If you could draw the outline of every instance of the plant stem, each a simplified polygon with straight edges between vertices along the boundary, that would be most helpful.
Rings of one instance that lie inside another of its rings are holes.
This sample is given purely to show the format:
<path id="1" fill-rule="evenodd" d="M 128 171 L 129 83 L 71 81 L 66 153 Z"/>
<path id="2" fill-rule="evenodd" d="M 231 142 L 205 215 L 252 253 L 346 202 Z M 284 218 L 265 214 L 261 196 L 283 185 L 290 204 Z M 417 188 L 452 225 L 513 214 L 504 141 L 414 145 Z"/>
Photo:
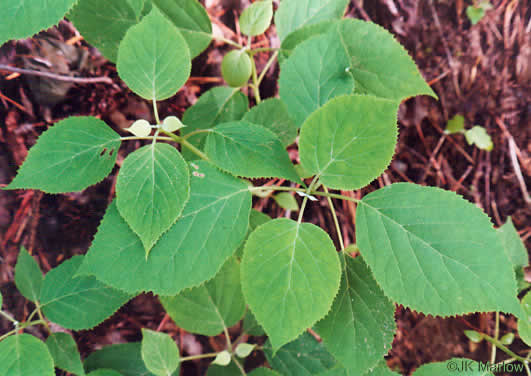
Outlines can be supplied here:
<path id="1" fill-rule="evenodd" d="M 157 103 L 155 99 L 154 98 L 152 102 L 153 106 L 153 110 L 155 119 L 157 124 L 160 125 L 160 121 L 158 112 Z"/>
<path id="2" fill-rule="evenodd" d="M 197 134 L 206 133 L 210 132 L 210 129 L 199 129 L 182 136 L 182 138 L 186 140 L 191 137 Z"/>
<path id="3" fill-rule="evenodd" d="M 16 328 L 1 336 L 0 337 L 0 341 L 1 341 L 10 336 L 14 334 L 16 334 L 17 331 L 22 330 L 28 327 L 40 324 L 42 324 L 48 326 L 46 322 L 42 320 L 37 320 L 35 321 L 28 322 L 20 324 L 17 328 Z"/>
<path id="4" fill-rule="evenodd" d="M 508 355 L 516 359 L 521 362 L 525 365 L 528 364 L 529 360 L 518 355 L 504 345 L 498 340 L 483 333 L 481 333 L 481 336 L 486 340 L 497 347 Z"/>
<path id="5" fill-rule="evenodd" d="M 303 216 L 306 205 L 307 204 L 308 196 L 312 191 L 319 180 L 319 175 L 316 175 L 305 192 L 306 194 L 303 199 L 303 201 L 300 210 L 297 222 L 300 224 L 302 221 Z"/>
<path id="6" fill-rule="evenodd" d="M 252 65 L 252 78 L 253 84 L 252 86 L 255 98 L 256 104 L 260 104 L 261 100 L 259 89 L 259 84 L 257 74 L 256 64 L 253 56 L 250 53 L 250 57 Z"/>
<path id="7" fill-rule="evenodd" d="M 181 137 L 169 132 L 162 130 L 160 131 L 165 134 L 171 138 L 174 141 L 181 144 L 182 145 L 187 148 L 202 159 L 206 161 L 210 161 L 209 160 L 208 156 L 186 140 L 185 138 Z"/>
<path id="8" fill-rule="evenodd" d="M 243 367 L 240 363 L 236 358 L 235 356 L 232 356 L 232 359 L 236 365 L 240 370 L 241 374 L 245 376 L 247 375 Z"/>
<path id="9" fill-rule="evenodd" d="M 495 330 L 494 337 L 497 341 L 498 340 L 499 334 L 499 318 L 500 320 L 499 312 L 496 312 L 495 315 Z M 496 359 L 496 347 L 493 343 L 492 345 L 491 358 L 491 364 L 494 364 Z"/>
<path id="10" fill-rule="evenodd" d="M 250 50 L 249 52 L 254 55 L 254 54 L 264 52 L 276 52 L 280 51 L 280 48 L 264 47 L 262 48 L 258 48 Z"/>
<path id="11" fill-rule="evenodd" d="M 124 141 L 133 140 L 153 140 L 154 138 L 154 136 L 139 137 L 135 136 L 128 136 L 124 137 L 120 137 L 120 140 Z M 175 141 L 172 138 L 168 137 L 157 137 L 157 140 L 171 141 Z"/>
<path id="12" fill-rule="evenodd" d="M 239 49 L 243 48 L 243 46 L 238 43 L 224 37 L 212 34 L 212 35 L 209 34 L 212 38 L 230 45 Z"/>
<path id="13" fill-rule="evenodd" d="M 42 313 L 40 304 L 38 303 L 40 302 L 35 302 L 38 315 L 40 319 L 40 320 L 45 327 L 49 334 L 52 334 L 52 332 Z"/>
<path id="14" fill-rule="evenodd" d="M 191 356 L 179 358 L 181 362 L 194 360 L 199 359 L 209 358 L 216 357 L 218 353 L 208 353 L 204 354 L 202 354 Z"/>
<path id="15" fill-rule="evenodd" d="M 5 312 L 4 312 L 0 310 L 0 315 L 7 319 L 8 320 L 15 324 L 19 322 L 13 318 Z"/>
<path id="16" fill-rule="evenodd" d="M 274 191 L 290 191 L 304 193 L 308 191 L 303 189 L 294 187 L 274 186 L 260 186 L 258 187 L 250 187 L 251 192 L 254 191 L 263 191 L 267 190 Z M 342 200 L 351 201 L 359 204 L 361 200 L 356 199 L 351 197 L 338 194 L 322 192 L 312 190 L 308 193 L 313 196 L 329 197 L 338 199 Z"/>
<path id="17" fill-rule="evenodd" d="M 345 247 L 341 230 L 336 213 L 332 200 L 333 199 L 329 196 L 325 197 L 327 198 L 334 222 L 336 229 L 337 235 L 339 239 L 340 246 L 342 252 L 345 248 Z M 325 193 L 329 194 L 328 190 L 326 186 L 324 186 Z"/>
<path id="18" fill-rule="evenodd" d="M 260 85 L 265 76 L 277 57 L 279 53 L 278 49 L 270 58 L 266 64 L 259 77 L 257 82 L 258 86 Z"/>

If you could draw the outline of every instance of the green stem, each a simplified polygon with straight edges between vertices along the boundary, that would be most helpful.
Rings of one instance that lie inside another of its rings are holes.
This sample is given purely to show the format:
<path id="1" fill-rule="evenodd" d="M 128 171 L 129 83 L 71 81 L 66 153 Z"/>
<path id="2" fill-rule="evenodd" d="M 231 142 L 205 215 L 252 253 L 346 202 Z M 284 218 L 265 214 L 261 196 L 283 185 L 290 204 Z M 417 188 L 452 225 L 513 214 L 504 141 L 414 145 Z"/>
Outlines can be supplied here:
<path id="1" fill-rule="evenodd" d="M 482 337 L 489 342 L 497 347 L 508 355 L 516 359 L 521 362 L 525 365 L 529 362 L 529 359 L 524 358 L 515 353 L 504 345 L 498 340 L 483 333 L 481 333 Z"/>
<path id="2" fill-rule="evenodd" d="M 46 322 L 42 320 L 35 320 L 37 321 L 33 321 L 20 324 L 18 327 L 1 336 L 0 337 L 0 341 L 1 341 L 10 336 L 14 334 L 16 334 L 17 331 L 22 330 L 28 327 L 41 324 L 48 326 Z"/>
<path id="3" fill-rule="evenodd" d="M 258 104 L 262 101 L 261 100 L 259 89 L 259 84 L 257 74 L 257 70 L 255 61 L 253 56 L 250 53 L 250 57 L 252 65 L 252 78 L 253 84 L 252 86 L 254 93 L 256 103 Z"/>
<path id="4" fill-rule="evenodd" d="M 307 193 L 307 190 L 302 189 L 294 187 L 274 186 L 260 186 L 258 187 L 250 187 L 249 189 L 251 192 L 256 191 L 264 191 L 268 190 L 273 191 L 290 191 L 294 192 Z M 356 203 L 360 203 L 362 201 L 351 197 L 338 194 L 322 192 L 312 190 L 308 193 L 313 196 L 328 197 L 334 198 L 342 200 L 351 201 Z"/>
<path id="5" fill-rule="evenodd" d="M 7 319 L 8 320 L 15 324 L 19 322 L 6 313 L 0 310 L 0 315 Z"/>
<path id="6" fill-rule="evenodd" d="M 42 313 L 41 308 L 39 302 L 35 302 L 38 315 L 43 324 L 50 335 L 52 334 L 52 332 Z"/>
<path id="7" fill-rule="evenodd" d="M 258 86 L 260 85 L 265 76 L 277 57 L 279 53 L 278 49 L 270 58 L 266 64 L 259 77 L 257 82 Z"/>
<path id="8" fill-rule="evenodd" d="M 184 138 L 163 130 L 160 131 L 165 134 L 171 138 L 174 141 L 181 144 L 182 145 L 187 148 L 202 159 L 206 161 L 210 161 L 209 160 L 208 156 L 201 151 L 189 142 Z"/>
<path id="9" fill-rule="evenodd" d="M 160 121 L 158 112 L 157 103 L 155 99 L 154 98 L 152 102 L 153 106 L 153 110 L 155 119 L 157 124 L 160 125 Z"/>
<path id="10" fill-rule="evenodd" d="M 499 334 L 499 322 L 500 316 L 499 312 L 496 312 L 495 315 L 495 330 L 494 337 L 497 341 L 498 340 Z M 496 347 L 493 343 L 491 353 L 491 364 L 494 364 L 496 359 Z"/>
<path id="11" fill-rule="evenodd" d="M 205 353 L 207 354 L 203 354 L 192 356 L 184 357 L 180 358 L 180 360 L 181 362 L 194 360 L 199 359 L 210 358 L 215 357 L 219 354 L 217 353 Z"/>
<path id="12" fill-rule="evenodd" d="M 249 53 L 253 55 L 258 53 L 265 52 L 276 52 L 280 51 L 280 48 L 265 47 L 263 48 L 258 48 L 250 50 Z"/>
<path id="13" fill-rule="evenodd" d="M 203 133 L 207 133 L 210 132 L 210 129 L 200 129 L 191 132 L 181 137 L 186 140 L 191 137 L 195 135 Z"/>
<path id="14" fill-rule="evenodd" d="M 342 252 L 345 248 L 345 247 L 341 230 L 336 213 L 331 197 L 327 196 L 326 198 L 327 198 L 334 222 L 336 229 L 337 235 L 339 239 L 340 246 Z M 325 193 L 329 194 L 328 190 L 326 186 L 324 186 Z"/>
<path id="15" fill-rule="evenodd" d="M 220 36 L 212 34 L 212 35 L 209 34 L 212 38 L 218 40 L 235 47 L 239 49 L 241 49 L 244 47 L 238 43 Z"/>
<path id="16" fill-rule="evenodd" d="M 129 136 L 125 137 L 120 137 L 120 140 L 124 141 L 133 140 L 153 140 L 154 138 L 154 136 L 139 137 L 135 136 Z M 157 140 L 172 141 L 173 141 L 173 139 L 168 137 L 157 137 Z"/>
<path id="17" fill-rule="evenodd" d="M 303 201 L 300 210 L 297 222 L 300 224 L 302 221 L 303 216 L 304 212 L 308 199 L 308 195 L 312 192 L 314 188 L 317 184 L 319 180 L 319 175 L 316 175 L 313 179 L 311 183 L 305 192 L 306 194 L 303 199 Z"/>
<path id="18" fill-rule="evenodd" d="M 243 367 L 240 363 L 236 358 L 235 356 L 232 356 L 232 359 L 236 365 L 239 369 L 242 374 L 242 375 L 246 376 L 247 375 Z"/>

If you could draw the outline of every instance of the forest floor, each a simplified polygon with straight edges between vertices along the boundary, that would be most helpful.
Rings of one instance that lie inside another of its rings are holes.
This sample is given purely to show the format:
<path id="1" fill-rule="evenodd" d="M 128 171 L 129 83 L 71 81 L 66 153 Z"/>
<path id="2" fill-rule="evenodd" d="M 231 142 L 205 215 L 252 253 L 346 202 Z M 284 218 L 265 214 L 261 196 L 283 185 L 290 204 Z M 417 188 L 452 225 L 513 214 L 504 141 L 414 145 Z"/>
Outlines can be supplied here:
<path id="1" fill-rule="evenodd" d="M 484 210 L 498 228 L 510 216 L 529 250 L 531 245 L 531 205 L 528 191 L 531 172 L 531 5 L 528 1 L 508 0 L 492 0 L 493 8 L 474 26 L 467 17 L 466 8 L 472 0 L 351 0 L 347 16 L 374 21 L 389 30 L 404 45 L 439 98 L 417 97 L 402 103 L 398 116 L 400 131 L 397 153 L 389 169 L 369 187 L 360 191 L 344 193 L 358 198 L 377 188 L 396 182 L 405 181 L 439 187 L 457 192 Z M 83 75 L 111 77 L 114 83 L 77 85 L 53 83 L 45 92 L 36 89 L 29 77 L 0 72 L 0 183 L 5 184 L 11 180 L 38 136 L 56 121 L 72 115 L 92 115 L 100 117 L 117 130 L 127 127 L 134 119 L 151 117 L 149 104 L 130 92 L 118 78 L 115 67 L 79 38 L 69 22 L 63 21 L 51 33 L 79 48 L 69 63 L 69 69 L 84 68 Z M 18 299 L 13 282 L 13 272 L 19 248 L 22 244 L 38 259 L 45 272 L 75 254 L 85 254 L 107 205 L 114 195 L 115 173 L 101 183 L 80 193 L 49 195 L 34 191 L 0 191 L 0 288 L 7 299 L 8 309 L 16 317 L 22 317 L 30 309 L 24 299 Z M 389 367 L 408 375 L 422 363 L 464 357 L 486 361 L 490 355 L 490 347 L 486 343 L 473 344 L 463 334 L 463 330 L 474 329 L 494 334 L 494 314 L 479 314 L 443 319 L 423 315 L 398 306 L 396 313 L 398 330 L 387 360 Z M 91 331 L 75 333 L 83 356 L 106 344 L 139 340 L 141 327 L 161 328 L 179 338 L 179 344 L 188 355 L 222 349 L 223 340 L 192 335 L 175 326 L 152 295 L 146 294 L 134 299 L 123 307 L 110 319 Z M 174 97 L 160 104 L 161 118 L 171 113 L 179 116 L 208 88 L 222 83 L 219 66 L 227 46 L 213 42 L 210 47 L 194 60 L 192 75 L 185 87 Z M 490 153 L 468 145 L 463 135 L 447 135 L 444 131 L 447 121 L 456 115 L 463 115 L 467 129 L 477 124 L 485 127 L 495 144 Z M 54 59 L 44 51 L 37 51 L 34 39 L 8 43 L 0 49 L 0 64 L 21 65 L 23 60 L 38 53 L 45 59 Z M 234 20 L 240 9 L 221 5 L 218 0 L 206 0 L 206 5 L 215 25 L 229 38 L 238 38 Z M 355 206 L 350 202 L 337 202 L 338 214 L 346 244 L 355 242 Z M 337 240 L 332 219 L 323 201 L 308 208 L 304 219 L 328 230 Z M 268 73 L 261 87 L 265 98 L 277 95 L 278 65 Z M 275 217 L 285 214 L 271 199 L 255 199 L 254 206 Z M 204 373 L 207 361 L 187 362 L 182 375 L 200 375 Z M 256 42 L 265 47 L 279 46 L 273 26 L 265 36 L 257 38 Z M 501 314 L 501 333 L 516 332 L 516 319 Z M 127 153 L 140 145 L 131 143 L 119 151 L 118 166 Z M 267 62 L 268 54 L 259 56 L 258 70 Z M 526 348 L 518 338 L 512 347 L 517 350 Z M 293 161 L 298 159 L 296 148 L 290 148 Z M 254 358 L 250 362 L 259 363 L 264 359 Z M 7 324 L 0 321 L 0 333 Z M 241 0 L 242 8 L 248 4 L 248 0 Z M 236 334 L 240 328 L 236 326 L 230 330 Z"/>

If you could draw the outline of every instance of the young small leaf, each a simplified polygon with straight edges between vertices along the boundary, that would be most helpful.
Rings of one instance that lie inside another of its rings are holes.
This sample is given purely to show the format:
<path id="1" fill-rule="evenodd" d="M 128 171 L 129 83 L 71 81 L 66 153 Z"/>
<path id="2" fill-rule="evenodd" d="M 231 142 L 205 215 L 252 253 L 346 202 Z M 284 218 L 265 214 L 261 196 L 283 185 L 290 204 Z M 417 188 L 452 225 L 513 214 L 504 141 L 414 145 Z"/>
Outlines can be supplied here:
<path id="1" fill-rule="evenodd" d="M 370 267 L 376 280 L 387 296 L 397 303 L 427 314 L 446 316 L 477 312 L 502 311 L 522 315 L 516 296 L 516 283 L 512 266 L 489 219 L 480 209 L 453 193 L 436 188 L 398 182 L 365 196 L 356 210 L 356 228 L 357 244 L 364 259 Z M 492 270 L 496 270 L 496 278 L 492 278 Z"/>
<path id="2" fill-rule="evenodd" d="M 347 256 L 339 292 L 328 315 L 316 325 L 315 329 L 321 337 L 325 346 L 351 374 L 360 375 L 364 374 L 377 365 L 390 349 L 396 328 L 394 317 L 395 307 L 384 294 L 374 279 L 370 270 L 360 256 L 355 259 Z"/>
<path id="3" fill-rule="evenodd" d="M 212 25 L 209 17 L 204 7 L 196 0 L 152 0 L 154 4 L 182 34 L 186 41 L 189 48 L 191 57 L 194 58 L 207 48 L 212 38 Z"/>
<path id="4" fill-rule="evenodd" d="M 168 116 L 163 120 L 162 125 L 162 129 L 168 132 L 174 132 L 186 126 L 180 121 L 180 119 L 175 116 Z"/>
<path id="5" fill-rule="evenodd" d="M 231 361 L 231 357 L 230 353 L 226 350 L 222 351 L 223 352 L 218 353 L 212 364 L 217 365 L 224 366 L 228 366 Z"/>
<path id="6" fill-rule="evenodd" d="M 494 376 L 488 369 L 484 369 L 483 363 L 480 363 L 474 360 L 459 358 L 454 358 L 447 361 L 425 364 L 418 368 L 413 374 L 413 376 L 434 376 L 456 374 L 471 376 Z"/>
<path id="7" fill-rule="evenodd" d="M 178 347 L 171 337 L 167 334 L 146 329 L 142 329 L 143 338 L 141 344 L 141 354 L 146 368 L 156 376 L 170 376 L 179 369 L 180 362 L 180 356 Z"/>
<path id="8" fill-rule="evenodd" d="M 30 151 L 24 163 L 20 168 L 14 180 L 5 189 L 39 189 L 48 193 L 59 193 L 79 191 L 99 182 L 110 173 L 116 161 L 117 153 L 121 143 L 120 136 L 102 121 L 93 117 L 71 117 L 57 123 L 39 137 L 37 143 Z"/>
<path id="9" fill-rule="evenodd" d="M 524 342 L 529 346 L 531 346 L 531 291 L 527 292 L 521 302 L 521 306 L 524 313 L 524 317 L 518 319 L 518 333 L 523 342 Z"/>
<path id="10" fill-rule="evenodd" d="M 45 344 L 34 336 L 27 334 L 12 335 L 0 342 L 0 376 L 26 376 L 30 375 L 49 376 L 55 376 L 55 373 L 53 360 Z"/>
<path id="11" fill-rule="evenodd" d="M 145 137 L 149 136 L 152 130 L 151 126 L 149 122 L 143 119 L 140 119 L 136 121 L 128 128 L 125 129 L 134 135 L 134 136 L 139 137 Z"/>
<path id="12" fill-rule="evenodd" d="M 262 34 L 269 28 L 273 15 L 273 8 L 271 0 L 261 0 L 253 3 L 243 11 L 239 19 L 240 29 L 242 33 L 248 36 L 254 36 Z"/>
<path id="13" fill-rule="evenodd" d="M 141 343 L 137 342 L 132 342 L 130 343 L 111 345 L 105 347 L 90 354 L 85 360 L 84 364 L 86 372 L 102 369 L 114 370 L 124 376 L 157 376 L 147 370 L 141 355 Z M 178 370 L 171 376 L 176 376 L 180 375 Z"/>
<path id="14" fill-rule="evenodd" d="M 469 5 L 466 9 L 467 16 L 472 24 L 473 25 L 477 24 L 485 15 L 486 11 L 492 8 L 492 5 L 489 0 L 480 0 L 473 5 Z"/>
<path id="15" fill-rule="evenodd" d="M 254 178 L 267 177 L 281 177 L 296 182 L 301 182 L 291 162 L 287 152 L 276 135 L 263 127 L 243 121 L 221 124 L 211 130 L 208 135 L 205 147 L 205 152 L 212 162 L 220 168 L 234 175 Z"/>
<path id="16" fill-rule="evenodd" d="M 243 358 L 245 358 L 250 355 L 256 346 L 256 345 L 246 343 L 242 343 L 238 345 L 235 351 L 235 353 L 238 357 Z"/>
<path id="17" fill-rule="evenodd" d="M 40 297 L 41 306 L 44 314 L 49 320 L 66 328 L 77 330 L 89 329 L 97 325 L 110 316 L 133 296 L 109 287 L 92 277 L 74 277 L 85 256 L 74 256 L 46 274 L 42 287 Z"/>
<path id="18" fill-rule="evenodd" d="M 143 4 L 137 1 L 135 5 L 133 0 L 113 0 L 111 4 L 106 0 L 83 0 L 78 2 L 68 14 L 68 19 L 73 22 L 75 27 L 83 36 L 86 41 L 95 47 L 108 59 L 112 62 L 116 62 L 120 42 L 126 34 L 127 30 L 138 23 L 142 17 Z"/>
<path id="19" fill-rule="evenodd" d="M 174 95 L 189 77 L 191 66 L 189 49 L 183 37 L 173 24 L 154 7 L 149 14 L 138 24 L 130 28 L 120 44 L 118 52 L 117 67 L 120 78 L 137 94 L 145 99 L 152 100 L 164 100 Z"/>
<path id="20" fill-rule="evenodd" d="M 486 131 L 484 127 L 478 126 L 477 125 L 470 129 L 465 131 L 465 137 L 469 145 L 476 145 L 480 149 L 490 151 L 493 149 L 493 144 L 492 140 L 490 136 Z"/>
<path id="21" fill-rule="evenodd" d="M 277 194 L 273 197 L 276 203 L 282 208 L 286 210 L 298 211 L 299 210 L 299 206 L 297 201 L 296 200 L 293 195 L 287 192 L 282 192 Z"/>
<path id="22" fill-rule="evenodd" d="M 224 263 L 235 251 L 245 237 L 248 227 L 251 204 L 251 195 L 246 183 L 221 171 L 207 162 L 197 161 L 190 164 L 192 173 L 191 182 L 191 197 L 186 206 L 181 217 L 159 240 L 146 260 L 145 251 L 140 240 L 117 211 L 115 203 L 109 206 L 78 275 L 95 275 L 99 280 L 116 288 L 132 293 L 149 290 L 161 295 L 174 295 L 186 288 L 197 286 L 214 277 Z"/>
<path id="23" fill-rule="evenodd" d="M 446 133 L 452 134 L 455 133 L 459 133 L 463 131 L 464 131 L 464 126 L 465 120 L 463 116 L 461 115 L 456 115 L 451 119 L 449 120 L 446 126 Z"/>
<path id="24" fill-rule="evenodd" d="M 505 345 L 511 345 L 513 342 L 515 337 L 514 333 L 511 332 L 506 334 L 500 338 L 500 342 Z"/>
<path id="25" fill-rule="evenodd" d="M 477 343 L 481 342 L 483 339 L 483 338 L 482 334 L 476 331 L 472 330 L 465 330 L 464 333 L 467 338 L 471 341 Z"/>
<path id="26" fill-rule="evenodd" d="M 33 302 L 37 302 L 39 298 L 42 284 L 44 278 L 39 266 L 33 257 L 28 253 L 24 247 L 21 247 L 15 268 L 15 283 L 17 288 L 25 298 Z"/>
<path id="27" fill-rule="evenodd" d="M 512 222 L 511 216 L 509 217 L 504 225 L 497 229 L 497 234 L 505 250 L 507 255 L 515 268 L 520 268 L 529 265 L 528 254 L 526 248 L 517 231 Z"/>
<path id="28" fill-rule="evenodd" d="M 50 335 L 46 340 L 46 344 L 51 355 L 52 355 L 56 368 L 69 372 L 78 376 L 84 376 L 85 374 L 77 346 L 71 335 L 62 332 L 58 332 Z"/>
<path id="29" fill-rule="evenodd" d="M 264 346 L 264 351 L 267 359 L 271 367 L 285 376 L 312 375 L 319 375 L 326 374 L 325 372 L 333 369 L 337 366 L 337 362 L 331 354 L 326 349 L 323 344 L 319 342 L 310 334 L 305 332 L 294 341 L 282 347 L 273 356 L 273 350 L 269 341 Z"/>
<path id="30" fill-rule="evenodd" d="M 208 129 L 222 123 L 240 120 L 249 108 L 248 98 L 237 88 L 232 88 L 219 86 L 211 89 L 202 94 L 196 103 L 187 109 L 183 116 L 183 122 L 187 127 L 183 129 L 182 134 L 186 135 L 191 132 L 202 129 Z M 198 133 L 186 139 L 195 146 L 203 149 L 206 133 Z M 197 156 L 186 149 L 183 149 L 183 154 L 187 160 L 192 160 L 197 159 Z"/>
<path id="31" fill-rule="evenodd" d="M 198 287 L 183 291 L 179 295 L 172 297 L 159 297 L 164 308 L 177 325 L 189 332 L 210 336 L 218 335 L 223 329 L 235 325 L 243 316 L 245 309 L 245 304 L 240 285 L 240 264 L 233 256 L 224 265 L 219 272 L 213 279 Z"/>
<path id="32" fill-rule="evenodd" d="M 340 268 L 338 257 L 332 241 L 324 231 L 313 224 L 296 222 L 288 219 L 275 219 L 259 227 L 250 235 L 245 247 L 242 263 L 242 289 L 247 302 L 256 318 L 269 336 L 275 351 L 285 344 L 295 339 L 307 328 L 326 315 L 339 288 Z"/>
<path id="33" fill-rule="evenodd" d="M 128 155 L 124 161 L 118 175 L 116 185 L 117 207 L 120 213 L 135 233 L 139 236 L 147 255 L 163 233 L 167 231 L 176 221 L 182 212 L 190 196 L 190 178 L 187 164 L 175 147 L 161 143 L 152 143 L 141 148 Z"/>
<path id="34" fill-rule="evenodd" d="M 67 12 L 76 2 L 76 0 L 34 0 L 32 1 L 3 1 L 1 5 L 3 10 L 2 19 L 0 23 L 0 45 L 9 40 L 26 38 L 31 36 L 58 23 L 64 17 Z"/>
<path id="35" fill-rule="evenodd" d="M 246 113 L 242 120 L 259 125 L 270 130 L 277 135 L 281 142 L 286 147 L 293 143 L 297 135 L 297 126 L 291 118 L 284 103 L 279 98 L 271 98 L 261 102 L 252 108 Z"/>
<path id="36" fill-rule="evenodd" d="M 305 26 L 321 22 L 327 20 L 340 19 L 344 14 L 349 2 L 348 0 L 302 0 L 296 1 L 282 0 L 278 9 L 275 15 L 275 23 L 280 40 L 282 41 L 292 32 Z"/>
<path id="37" fill-rule="evenodd" d="M 301 129 L 300 142 L 300 157 L 302 166 L 311 173 L 321 176 L 320 181 L 328 187 L 336 189 L 357 189 L 367 185 L 381 174 L 389 164 L 393 156 L 397 139 L 397 125 L 396 121 L 397 103 L 383 99 L 369 96 L 354 95 L 335 98 L 310 116 Z"/>
<path id="38" fill-rule="evenodd" d="M 227 84 L 232 87 L 238 88 L 246 84 L 250 78 L 252 73 L 252 64 L 251 59 L 245 50 L 232 50 L 224 56 L 221 67 L 222 75 Z"/>

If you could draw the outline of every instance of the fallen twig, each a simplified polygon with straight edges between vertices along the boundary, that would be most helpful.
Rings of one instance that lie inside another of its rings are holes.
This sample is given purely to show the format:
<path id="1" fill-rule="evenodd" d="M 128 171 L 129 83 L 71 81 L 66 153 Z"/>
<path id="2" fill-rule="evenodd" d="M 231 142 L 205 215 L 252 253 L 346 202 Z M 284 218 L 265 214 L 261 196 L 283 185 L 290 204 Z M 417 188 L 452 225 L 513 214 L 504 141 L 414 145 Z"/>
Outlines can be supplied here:
<path id="1" fill-rule="evenodd" d="M 0 64 L 0 70 L 4 71 L 36 76 L 45 77 L 56 80 L 61 81 L 82 84 L 102 83 L 113 84 L 113 82 L 111 78 L 105 76 L 99 77 L 88 77 L 90 78 L 74 77 L 65 75 L 55 74 L 50 72 L 46 72 L 21 68 L 14 67 L 6 65 Z"/>

